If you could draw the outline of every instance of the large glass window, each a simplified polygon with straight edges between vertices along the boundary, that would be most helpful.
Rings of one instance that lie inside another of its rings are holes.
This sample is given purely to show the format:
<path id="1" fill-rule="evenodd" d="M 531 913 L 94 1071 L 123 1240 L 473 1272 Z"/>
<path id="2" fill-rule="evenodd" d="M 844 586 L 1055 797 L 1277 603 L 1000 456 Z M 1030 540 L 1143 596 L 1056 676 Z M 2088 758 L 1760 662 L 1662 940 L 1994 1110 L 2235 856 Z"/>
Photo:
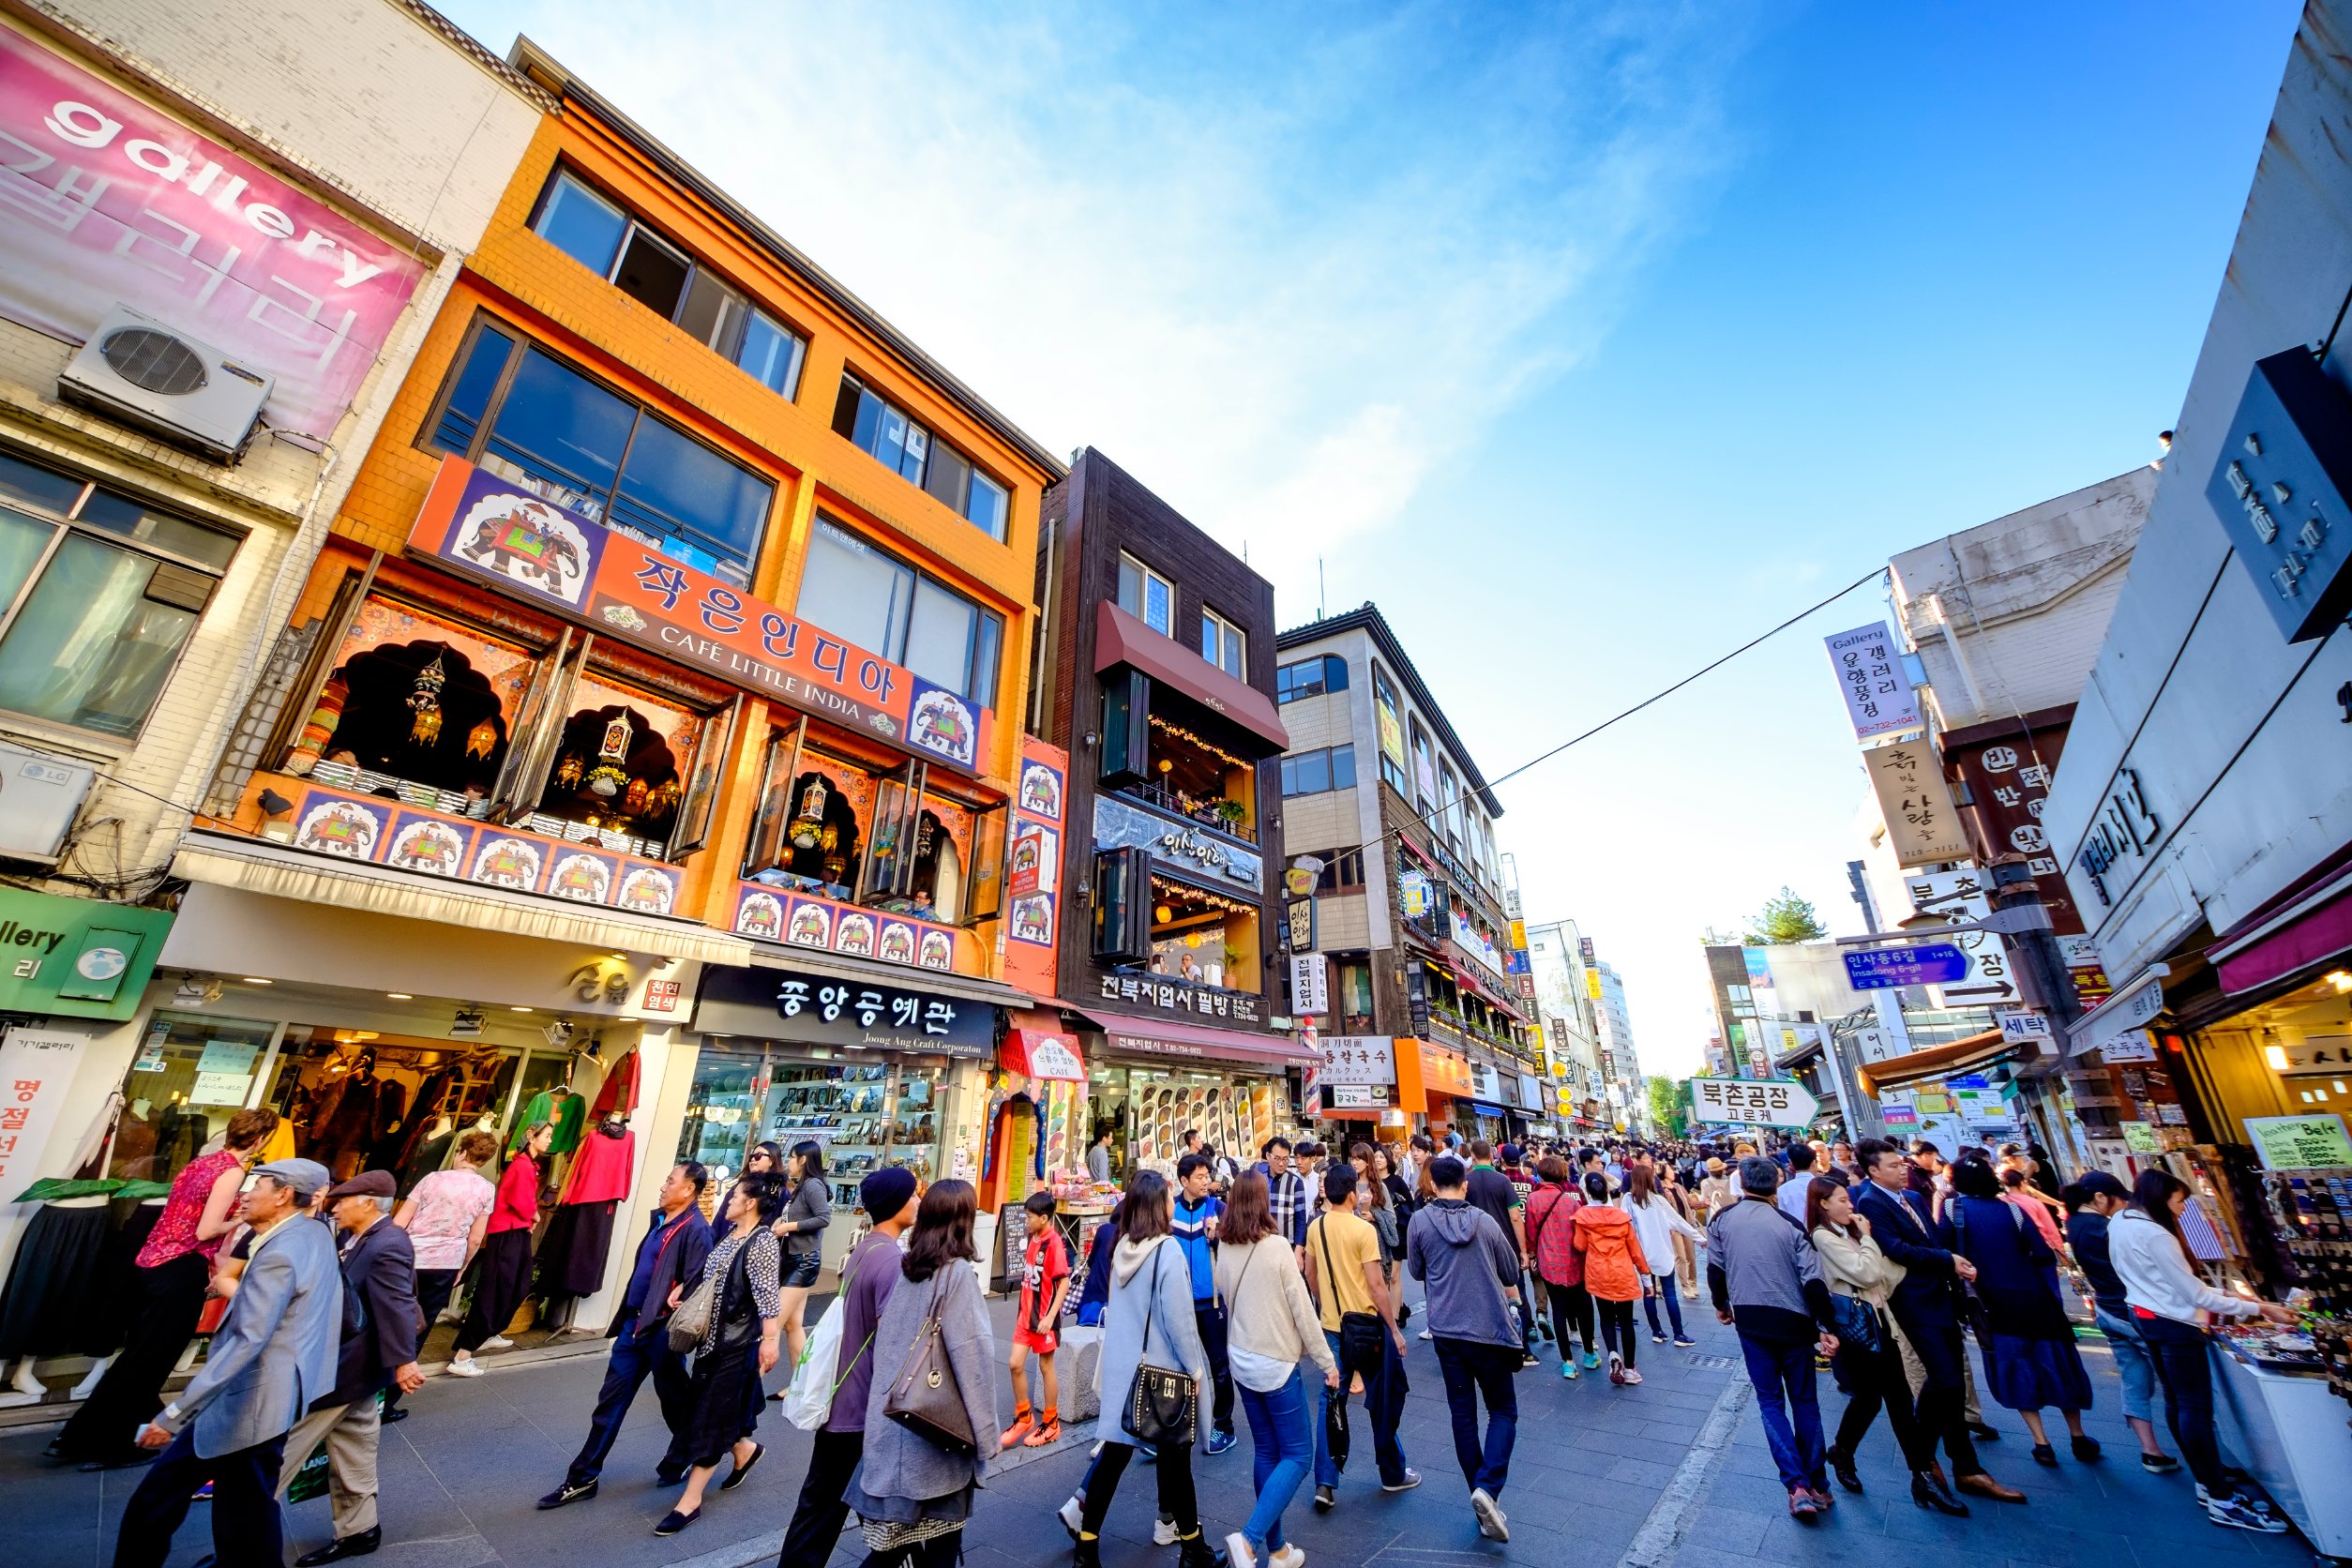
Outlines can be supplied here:
<path id="1" fill-rule="evenodd" d="M 131 737 L 143 723 L 241 539 L 234 535 L 158 511 L 137 499 L 97 487 L 67 474 L 0 452 L 0 709 L 113 736 Z"/>
<path id="2" fill-rule="evenodd" d="M 1003 618 L 821 515 L 813 531 L 795 612 L 803 619 L 985 706 L 994 706 L 1003 634 Z"/>
<path id="3" fill-rule="evenodd" d="M 1008 488 L 985 474 L 966 456 L 940 439 L 902 409 L 865 385 L 855 374 L 845 373 L 837 400 L 834 430 L 898 475 L 919 486 L 998 540 L 1005 538 L 1009 500 Z"/>
<path id="4" fill-rule="evenodd" d="M 1352 748 L 1345 746 L 1305 752 L 1283 758 L 1281 767 L 1282 792 L 1286 797 L 1354 788 L 1355 775 Z"/>
<path id="5" fill-rule="evenodd" d="M 1120 560 L 1118 606 L 1164 635 L 1172 636 L 1175 595 L 1173 585 L 1134 558 L 1123 553 Z"/>
<path id="6" fill-rule="evenodd" d="M 1348 690 L 1348 664 L 1337 655 L 1322 655 L 1279 667 L 1276 671 L 1276 701 L 1284 703 L 1310 697 Z"/>
<path id="7" fill-rule="evenodd" d="M 772 481 L 687 436 L 538 347 L 493 325 L 479 327 L 458 368 L 441 413 L 430 428 L 429 444 L 492 466 L 503 464 L 567 493 L 560 496 L 617 530 L 742 587 L 747 585 L 776 492 Z"/>
<path id="8" fill-rule="evenodd" d="M 795 398 L 807 341 L 806 337 L 752 306 L 746 297 L 671 242 L 634 220 L 627 213 L 567 172 L 558 170 L 545 192 L 534 228 L 543 237 L 625 293 L 680 326 L 785 398 Z"/>
<path id="9" fill-rule="evenodd" d="M 108 1153 L 105 1174 L 112 1178 L 169 1184 L 253 1097 L 254 1080 L 265 1065 L 278 1026 L 268 1022 L 158 1013 L 149 1021 L 123 1086 L 123 1101 Z"/>

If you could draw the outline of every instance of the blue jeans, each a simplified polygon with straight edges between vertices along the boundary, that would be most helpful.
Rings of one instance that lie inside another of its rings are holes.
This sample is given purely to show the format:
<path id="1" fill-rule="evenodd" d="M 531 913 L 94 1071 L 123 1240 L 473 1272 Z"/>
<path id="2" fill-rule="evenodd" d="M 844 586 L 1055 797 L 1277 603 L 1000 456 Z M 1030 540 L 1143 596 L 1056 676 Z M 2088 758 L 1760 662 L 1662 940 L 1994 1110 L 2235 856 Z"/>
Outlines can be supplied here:
<path id="1" fill-rule="evenodd" d="M 1440 1336 L 1433 1340 L 1444 1382 L 1457 1459 L 1468 1485 L 1500 1499 L 1505 1483 L 1515 1437 L 1516 1408 L 1514 1380 L 1523 1362 L 1518 1348 Z M 1479 1428 L 1479 1405 L 1483 1400 L 1487 1417 L 1483 1441 Z"/>
<path id="2" fill-rule="evenodd" d="M 1792 1491 L 1800 1487 L 1827 1488 L 1825 1440 L 1816 1385 L 1813 1341 L 1761 1340 L 1744 1334 L 1739 1335 L 1746 1368 L 1757 1396 L 1761 1419 L 1783 1486 Z"/>
<path id="3" fill-rule="evenodd" d="M 1269 1554 L 1285 1545 L 1280 1515 L 1307 1476 L 1314 1451 L 1303 1377 L 1295 1370 L 1287 1383 L 1266 1394 L 1240 1385 L 1237 1392 L 1246 1412 L 1254 1444 L 1253 1481 L 1257 1500 L 1244 1532 Z"/>
<path id="4" fill-rule="evenodd" d="M 1360 1371 L 1364 1378 L 1365 1404 L 1373 1434 L 1376 1462 L 1384 1485 L 1402 1481 L 1407 1462 L 1396 1434 L 1404 1400 L 1404 1368 L 1392 1341 L 1384 1333 L 1378 1362 L 1353 1366 L 1342 1353 L 1340 1334 L 1325 1329 L 1325 1337 L 1340 1373 L 1339 1387 L 1322 1391 L 1324 1419 L 1314 1423 L 1315 1475 L 1318 1485 L 1337 1485 L 1340 1473 L 1339 1462 L 1329 1450 L 1328 1434 L 1332 1405 L 1339 1407 L 1336 1419 L 1345 1424 L 1350 1377 Z"/>
<path id="5" fill-rule="evenodd" d="M 2156 1375 L 2153 1354 L 2131 1320 L 2100 1307 L 2094 1311 L 2095 1323 L 2109 1341 L 2121 1384 L 2121 1403 L 2125 1418 L 2152 1421 Z"/>
<path id="6" fill-rule="evenodd" d="M 694 1403 L 691 1382 L 680 1358 L 668 1347 L 665 1325 L 642 1334 L 632 1318 L 625 1322 L 612 1343 L 608 1367 L 592 1416 L 589 1437 L 568 1469 L 565 1484 L 577 1487 L 597 1480 L 629 1410 L 646 1378 L 652 1377 L 664 1422 L 672 1436 L 659 1470 L 682 1475 L 690 1466 L 682 1436 L 691 1419 Z"/>
<path id="7" fill-rule="evenodd" d="M 1678 1294 L 1675 1274 L 1670 1272 L 1653 1275 L 1657 1293 L 1644 1297 L 1649 1324 L 1653 1334 L 1662 1332 L 1657 1303 L 1663 1297 L 1671 1323 L 1673 1335 L 1678 1338 L 1687 1337 Z"/>

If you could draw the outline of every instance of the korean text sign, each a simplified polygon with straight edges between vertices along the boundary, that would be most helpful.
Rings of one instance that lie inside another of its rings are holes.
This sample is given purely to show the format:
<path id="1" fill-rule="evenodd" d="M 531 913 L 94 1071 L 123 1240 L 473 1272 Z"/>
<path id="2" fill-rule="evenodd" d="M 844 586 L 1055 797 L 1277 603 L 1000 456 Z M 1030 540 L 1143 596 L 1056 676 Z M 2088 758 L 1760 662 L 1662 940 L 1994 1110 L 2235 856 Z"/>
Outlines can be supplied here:
<path id="1" fill-rule="evenodd" d="M 550 606 L 603 636 L 619 638 L 709 671 L 722 680 L 852 729 L 861 730 L 965 774 L 982 769 L 989 712 L 903 668 L 856 647 L 626 535 L 554 504 L 503 477 L 453 457 L 445 459 L 408 541 L 412 550 L 520 597 Z"/>
<path id="2" fill-rule="evenodd" d="M 713 966 L 704 970 L 696 1019 L 698 1029 L 732 1036 L 978 1058 L 993 1052 L 998 1011 L 993 1005 L 879 980 L 869 982 L 804 972 Z"/>
<path id="3" fill-rule="evenodd" d="M 40 1174 L 39 1166 L 72 1082 L 85 1039 L 74 1035 L 11 1029 L 0 1043 L 0 1203 L 7 1203 Z"/>
<path id="4" fill-rule="evenodd" d="M 423 272 L 421 263 L 270 172 L 8 27 L 0 27 L 0 315 L 71 341 L 85 340 L 117 302 L 165 322 L 277 381 L 264 415 L 276 427 L 326 438 L 348 407 Z"/>
<path id="5" fill-rule="evenodd" d="M 1835 634 L 1824 641 L 1836 671 L 1858 741 L 1922 727 L 1917 699 L 1900 659 L 1900 647 L 1883 622 Z"/>
<path id="6" fill-rule="evenodd" d="M 1923 742 L 1897 743 L 1864 751 L 1863 757 L 1899 866 L 1907 867 L 1969 858 L 1970 852 L 1950 790 L 1932 748 Z"/>
<path id="7" fill-rule="evenodd" d="M 1733 1079 L 1700 1078 L 1689 1080 L 1695 1120 L 1703 1123 L 1800 1126 L 1809 1125 L 1818 1112 L 1818 1100 L 1798 1081 L 1784 1079 Z"/>

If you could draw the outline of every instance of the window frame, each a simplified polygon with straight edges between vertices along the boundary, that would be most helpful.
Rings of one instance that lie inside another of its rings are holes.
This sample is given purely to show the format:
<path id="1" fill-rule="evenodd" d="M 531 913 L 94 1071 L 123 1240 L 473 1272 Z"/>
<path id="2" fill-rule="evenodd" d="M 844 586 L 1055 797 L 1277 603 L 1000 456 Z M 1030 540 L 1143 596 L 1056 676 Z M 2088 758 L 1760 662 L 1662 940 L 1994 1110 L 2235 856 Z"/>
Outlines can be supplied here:
<path id="1" fill-rule="evenodd" d="M 1286 755 L 1281 759 L 1278 773 L 1278 783 L 1282 798 L 1288 799 L 1353 789 L 1357 783 L 1352 744 L 1340 744 Z M 1293 788 L 1293 782 L 1304 773 L 1304 765 L 1311 761 L 1319 764 L 1322 783 L 1315 788 Z M 1339 776 L 1343 759 L 1347 776 L 1344 781 Z"/>
<path id="2" fill-rule="evenodd" d="M 1152 629 L 1174 641 L 1173 628 L 1177 623 L 1179 599 L 1176 584 L 1129 552 L 1122 550 L 1119 553 L 1120 581 L 1114 584 L 1113 601 L 1124 611 L 1123 594 L 1125 568 L 1132 566 L 1138 575 L 1139 586 L 1137 608 L 1127 612 Z M 1155 581 L 1167 591 L 1169 625 L 1165 627 L 1153 626 L 1149 617 L 1150 585 Z"/>
<path id="3" fill-rule="evenodd" d="M 534 205 L 527 225 L 531 232 L 592 274 L 596 270 L 541 232 L 540 227 L 553 204 L 560 188 L 566 182 L 619 214 L 624 224 L 612 256 L 600 276 L 604 281 L 650 311 L 652 308 L 619 287 L 616 277 L 639 233 L 684 261 L 687 271 L 676 305 L 666 318 L 672 325 L 680 325 L 699 282 L 705 279 L 734 295 L 743 307 L 743 318 L 725 336 L 727 342 L 698 337 L 696 341 L 749 376 L 741 357 L 752 316 L 762 316 L 797 344 L 786 387 L 775 387 L 755 375 L 751 378 L 768 390 L 796 404 L 812 336 L 766 306 L 749 291 L 708 264 L 693 250 L 639 217 L 627 204 L 565 161 L 558 159 Z"/>
<path id="4" fill-rule="evenodd" d="M 942 436 L 934 427 L 886 393 L 852 366 L 845 364 L 829 423 L 837 435 L 1000 544 L 1009 544 L 1015 487 L 996 475 L 970 452 Z M 920 432 L 924 446 L 914 475 L 884 460 L 880 453 L 860 444 L 855 435 L 856 415 L 851 416 L 848 430 L 843 429 L 844 405 L 853 388 L 859 400 L 871 398 L 886 415 L 896 415 L 911 432 Z M 966 469 L 962 502 L 951 501 L 930 488 L 935 453 L 943 448 Z M 998 494 L 1002 502 L 1001 519 L 993 528 L 973 515 L 972 496 L 977 484 L 984 479 Z"/>
<path id="5" fill-rule="evenodd" d="M 1199 641 L 1205 642 L 1214 628 L 1218 641 L 1219 657 L 1212 659 L 1204 652 L 1202 657 L 1214 668 L 1240 680 L 1247 680 L 1247 634 L 1242 627 L 1204 604 L 1199 609 Z M 1228 641 L 1241 669 L 1233 669 L 1225 662 L 1222 656 L 1228 651 Z"/>
<path id="6" fill-rule="evenodd" d="M 972 686 L 983 646 L 993 648 L 984 697 L 974 690 L 960 690 L 957 694 L 983 708 L 994 710 L 1002 690 L 1006 619 L 1002 612 L 942 577 L 920 566 L 862 533 L 837 514 L 821 505 L 817 510 L 810 536 L 812 549 L 817 536 L 816 527 L 830 527 L 910 576 L 905 611 L 895 633 L 897 645 L 896 649 L 866 649 L 926 680 L 930 680 L 904 663 L 904 654 L 912 631 L 916 586 L 925 583 L 971 606 L 977 613 L 972 639 L 967 656 L 967 682 Z M 832 632 L 809 617 L 803 603 L 808 567 L 805 551 L 800 583 L 796 588 L 791 614 Z"/>
<path id="7" fill-rule="evenodd" d="M 8 707 L 0 710 L 25 723 L 48 727 L 112 747 L 132 747 L 142 739 L 245 543 L 251 537 L 250 530 L 195 515 L 168 504 L 156 504 L 136 491 L 113 488 L 91 474 L 53 462 L 10 445 L 0 445 L 0 455 L 78 486 L 69 506 L 63 513 L 36 502 L 0 496 L 0 506 L 53 527 L 13 596 L 0 610 L 0 645 L 14 629 L 68 537 L 78 534 L 133 556 L 142 556 L 205 579 L 211 585 L 202 605 L 195 607 L 188 635 L 182 640 L 155 690 L 155 698 L 134 727 L 123 734 Z M 92 501 L 103 492 L 231 541 L 227 558 L 218 565 L 83 520 Z"/>

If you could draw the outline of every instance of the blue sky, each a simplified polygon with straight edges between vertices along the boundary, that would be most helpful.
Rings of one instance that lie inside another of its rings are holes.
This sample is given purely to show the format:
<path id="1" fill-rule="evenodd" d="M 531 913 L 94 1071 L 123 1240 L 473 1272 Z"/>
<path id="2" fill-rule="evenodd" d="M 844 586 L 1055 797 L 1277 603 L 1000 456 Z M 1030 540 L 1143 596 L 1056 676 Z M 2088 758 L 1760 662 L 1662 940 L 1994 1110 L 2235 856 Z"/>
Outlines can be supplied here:
<path id="1" fill-rule="evenodd" d="M 499 51 L 523 30 L 776 225 L 1056 451 L 1097 445 L 1273 578 L 1286 625 L 1332 610 L 1379 600 L 1484 769 L 1498 776 L 1912 546 L 2147 462 L 2179 408 L 2299 14 L 2291 0 L 2060 6 L 1633 0 L 1539 7 L 674 6 L 650 32 L 643 8 L 611 0 L 452 0 L 449 14 Z M 1645 1070 L 1688 1071 L 1706 1033 L 1699 930 L 1735 925 L 1785 882 L 1815 899 L 1834 929 L 1860 928 L 1842 874 L 1864 783 L 1818 639 L 1882 612 L 1868 586 L 1756 654 L 1500 791 L 1530 916 L 1576 918 L 1622 972 Z"/>

